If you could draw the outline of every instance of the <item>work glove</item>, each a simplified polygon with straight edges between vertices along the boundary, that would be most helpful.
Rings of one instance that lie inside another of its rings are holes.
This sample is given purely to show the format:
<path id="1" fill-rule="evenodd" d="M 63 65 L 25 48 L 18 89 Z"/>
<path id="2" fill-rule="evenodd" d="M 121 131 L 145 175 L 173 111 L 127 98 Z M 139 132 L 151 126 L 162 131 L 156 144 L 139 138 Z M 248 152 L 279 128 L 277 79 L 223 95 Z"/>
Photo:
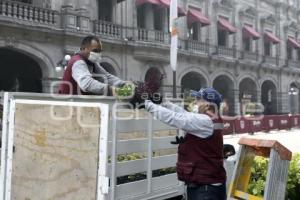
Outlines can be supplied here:
<path id="1" fill-rule="evenodd" d="M 175 137 L 176 141 L 171 141 L 170 143 L 174 145 L 180 144 L 185 142 L 185 140 L 183 136 L 177 136 Z"/>
<path id="2" fill-rule="evenodd" d="M 153 93 L 155 94 L 149 95 L 149 100 L 156 104 L 161 104 L 163 100 L 163 98 L 162 94 L 158 93 Z"/>

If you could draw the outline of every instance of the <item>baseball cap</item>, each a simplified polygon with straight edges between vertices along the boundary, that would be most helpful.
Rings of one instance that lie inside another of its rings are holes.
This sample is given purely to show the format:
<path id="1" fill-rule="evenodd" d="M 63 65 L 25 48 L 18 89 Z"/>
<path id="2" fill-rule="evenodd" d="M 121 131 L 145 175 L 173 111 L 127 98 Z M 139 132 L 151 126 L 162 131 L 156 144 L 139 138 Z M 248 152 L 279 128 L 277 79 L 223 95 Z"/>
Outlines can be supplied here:
<path id="1" fill-rule="evenodd" d="M 219 107 L 221 102 L 222 102 L 222 95 L 217 91 L 213 88 L 205 87 L 206 88 L 202 88 L 198 91 L 191 90 L 191 95 L 192 97 L 196 97 L 198 99 L 203 99 L 209 102 L 214 103 Z"/>

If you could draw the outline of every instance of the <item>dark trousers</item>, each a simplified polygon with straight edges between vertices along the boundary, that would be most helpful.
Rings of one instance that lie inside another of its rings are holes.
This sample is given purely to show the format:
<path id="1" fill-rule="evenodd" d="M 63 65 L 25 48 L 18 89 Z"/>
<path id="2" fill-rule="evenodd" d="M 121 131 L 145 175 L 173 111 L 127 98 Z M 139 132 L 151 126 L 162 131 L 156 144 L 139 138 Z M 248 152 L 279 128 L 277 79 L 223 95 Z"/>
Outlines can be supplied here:
<path id="1" fill-rule="evenodd" d="M 219 186 L 207 185 L 203 185 L 187 184 L 187 200 L 226 200 L 226 188 L 225 184 Z"/>

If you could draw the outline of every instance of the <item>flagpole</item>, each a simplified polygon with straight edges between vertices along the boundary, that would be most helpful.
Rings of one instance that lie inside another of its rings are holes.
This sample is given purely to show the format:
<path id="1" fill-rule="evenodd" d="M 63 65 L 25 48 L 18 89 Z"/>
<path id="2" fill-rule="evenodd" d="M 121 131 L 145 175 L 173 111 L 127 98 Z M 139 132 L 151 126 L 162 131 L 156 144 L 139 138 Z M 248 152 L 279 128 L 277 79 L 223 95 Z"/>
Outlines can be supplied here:
<path id="1" fill-rule="evenodd" d="M 173 98 L 177 98 L 177 93 L 176 74 L 177 62 L 178 44 L 178 32 L 177 28 L 178 8 L 178 4 L 177 0 L 171 0 L 170 5 L 170 18 L 169 16 L 170 22 L 170 32 L 171 36 L 170 55 L 170 67 L 172 68 L 173 72 Z"/>
<path id="2" fill-rule="evenodd" d="M 177 93 L 176 78 L 176 70 L 173 70 L 173 98 L 177 98 Z"/>

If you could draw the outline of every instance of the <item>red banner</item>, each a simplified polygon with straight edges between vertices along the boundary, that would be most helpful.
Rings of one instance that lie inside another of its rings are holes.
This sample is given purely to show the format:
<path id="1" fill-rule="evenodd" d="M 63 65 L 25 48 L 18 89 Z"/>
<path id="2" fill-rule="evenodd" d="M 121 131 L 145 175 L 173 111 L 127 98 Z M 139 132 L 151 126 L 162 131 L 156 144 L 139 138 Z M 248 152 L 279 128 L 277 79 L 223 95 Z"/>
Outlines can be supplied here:
<path id="1" fill-rule="evenodd" d="M 245 117 L 241 117 L 235 120 L 235 133 L 240 134 L 245 133 L 249 133 L 251 131 L 249 125 L 249 121 L 244 118 Z"/>
<path id="2" fill-rule="evenodd" d="M 263 117 L 255 119 L 247 118 L 247 119 L 249 123 L 249 128 L 251 133 L 258 132 L 262 131 L 263 121 Z"/>
<path id="3" fill-rule="evenodd" d="M 223 120 L 224 127 L 223 131 L 223 135 L 227 135 L 235 133 L 234 132 L 234 128 L 235 120 Z"/>
<path id="4" fill-rule="evenodd" d="M 282 116 L 278 116 L 278 122 L 279 126 L 278 129 L 281 130 L 289 129 L 291 128 L 290 117 L 287 115 L 280 115 Z"/>
<path id="5" fill-rule="evenodd" d="M 299 128 L 300 126 L 300 115 L 293 115 L 291 116 L 290 117 L 290 124 L 292 128 Z"/>
<path id="6" fill-rule="evenodd" d="M 279 125 L 278 127 L 279 123 L 278 125 L 278 116 L 272 115 L 265 115 L 263 119 L 263 121 L 262 130 L 266 131 L 270 131 L 273 130 L 278 129 Z"/>

